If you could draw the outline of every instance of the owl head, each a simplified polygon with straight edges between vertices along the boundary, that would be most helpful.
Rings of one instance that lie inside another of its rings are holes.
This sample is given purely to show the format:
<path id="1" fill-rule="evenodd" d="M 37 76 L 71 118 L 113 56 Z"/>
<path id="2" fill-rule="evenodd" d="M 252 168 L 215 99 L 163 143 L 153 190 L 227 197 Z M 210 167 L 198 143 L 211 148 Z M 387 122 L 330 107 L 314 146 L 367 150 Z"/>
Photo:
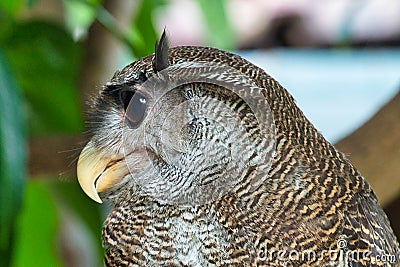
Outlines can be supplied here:
<path id="1" fill-rule="evenodd" d="M 118 201 L 141 197 L 145 197 L 163 204 L 189 206 L 205 204 L 231 192 L 238 194 L 253 191 L 268 178 L 268 171 L 275 153 L 275 126 L 272 114 L 265 96 L 265 89 L 260 87 L 247 75 L 235 67 L 229 57 L 217 62 L 211 60 L 206 55 L 196 56 L 196 47 L 169 48 L 165 31 L 156 45 L 154 54 L 134 62 L 114 74 L 113 78 L 103 86 L 92 106 L 89 123 L 94 134 L 79 156 L 77 172 L 79 183 L 86 194 L 94 200 L 101 203 L 103 198 Z M 211 53 L 217 49 L 209 49 Z"/>

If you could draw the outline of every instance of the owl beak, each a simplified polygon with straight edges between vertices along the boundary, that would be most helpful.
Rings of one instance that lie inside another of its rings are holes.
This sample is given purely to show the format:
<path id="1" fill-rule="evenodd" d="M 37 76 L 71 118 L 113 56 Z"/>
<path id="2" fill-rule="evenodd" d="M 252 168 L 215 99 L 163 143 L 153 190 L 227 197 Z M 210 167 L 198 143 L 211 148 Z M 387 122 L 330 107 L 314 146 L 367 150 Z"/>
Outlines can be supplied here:
<path id="1" fill-rule="evenodd" d="M 129 172 L 123 157 L 118 157 L 108 154 L 102 150 L 96 149 L 90 141 L 84 148 L 80 154 L 77 166 L 77 174 L 79 183 L 82 189 L 90 198 L 99 203 L 103 203 L 98 194 L 98 193 L 102 192 L 116 184 Z"/>

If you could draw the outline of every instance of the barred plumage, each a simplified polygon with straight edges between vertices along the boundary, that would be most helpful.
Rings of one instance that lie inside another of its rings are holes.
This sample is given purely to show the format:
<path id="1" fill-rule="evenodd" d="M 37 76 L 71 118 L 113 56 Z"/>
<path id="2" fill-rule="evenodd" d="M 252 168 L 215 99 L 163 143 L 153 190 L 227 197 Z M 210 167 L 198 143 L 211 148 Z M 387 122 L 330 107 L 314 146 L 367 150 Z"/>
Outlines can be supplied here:
<path id="1" fill-rule="evenodd" d="M 238 56 L 231 53 L 208 47 L 177 47 L 166 49 L 163 37 L 157 53 L 168 53 L 168 64 L 164 63 L 165 55 L 159 55 L 155 63 L 152 55 L 134 62 L 115 74 L 111 81 L 104 87 L 92 105 L 96 118 L 103 117 L 102 126 L 93 130 L 94 136 L 82 153 L 78 166 L 78 175 L 83 188 L 94 200 L 101 201 L 97 193 L 104 199 L 110 199 L 113 207 L 103 226 L 103 244 L 106 248 L 105 262 L 107 266 L 400 266 L 399 245 L 386 216 L 380 207 L 371 187 L 344 155 L 336 150 L 313 126 L 296 105 L 294 99 L 280 84 L 259 68 Z M 231 68 L 238 72 L 238 77 L 228 69 L 221 77 L 226 77 L 225 85 L 240 86 L 245 82 L 253 85 L 233 92 L 217 84 L 196 81 L 183 83 L 163 92 L 156 102 L 157 89 L 145 86 L 143 81 L 155 78 L 166 84 L 176 75 L 202 75 L 196 67 L 188 74 L 182 69 L 178 69 L 169 76 L 163 76 L 162 69 L 189 63 L 202 63 Z M 143 114 L 139 104 L 124 109 L 117 92 L 131 89 L 130 104 L 139 90 L 143 91 L 139 100 L 147 109 L 138 130 L 125 125 L 131 111 L 133 117 Z M 266 130 L 261 130 L 260 119 L 265 122 Z M 264 106 L 268 106 L 267 112 L 257 112 Z M 257 92 L 262 93 L 262 99 L 254 98 Z M 354 257 L 365 252 L 369 257 Z M 234 123 L 234 127 L 227 124 L 225 118 Z M 265 171 L 264 177 L 258 177 L 261 171 Z M 337 251 L 337 257 L 327 254 Z M 255 99 L 251 105 L 246 99 Z"/>

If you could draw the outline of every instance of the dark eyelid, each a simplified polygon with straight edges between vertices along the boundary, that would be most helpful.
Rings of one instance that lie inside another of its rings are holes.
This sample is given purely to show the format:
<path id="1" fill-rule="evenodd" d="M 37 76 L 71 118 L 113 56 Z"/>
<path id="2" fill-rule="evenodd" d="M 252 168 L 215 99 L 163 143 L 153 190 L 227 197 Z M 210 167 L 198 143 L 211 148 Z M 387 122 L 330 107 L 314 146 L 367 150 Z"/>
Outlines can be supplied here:
<path id="1" fill-rule="evenodd" d="M 107 86 L 103 92 L 105 93 L 103 94 L 110 96 L 119 94 L 119 92 L 127 88 L 126 86 L 122 85 L 110 85 L 112 86 Z"/>
<path id="2" fill-rule="evenodd" d="M 126 110 L 128 106 L 130 101 L 135 93 L 136 90 L 123 89 L 119 91 L 119 100 L 121 105 L 123 106 L 124 110 Z M 128 98 L 127 95 L 130 95 Z"/>
<path id="3" fill-rule="evenodd" d="M 111 83 L 106 84 L 106 86 L 103 92 L 103 94 L 107 95 L 108 96 L 118 96 L 119 92 L 122 90 L 131 88 L 138 84 L 144 83 L 147 79 L 147 77 L 145 73 L 140 71 L 137 78 L 133 80 L 128 81 L 124 83 Z"/>

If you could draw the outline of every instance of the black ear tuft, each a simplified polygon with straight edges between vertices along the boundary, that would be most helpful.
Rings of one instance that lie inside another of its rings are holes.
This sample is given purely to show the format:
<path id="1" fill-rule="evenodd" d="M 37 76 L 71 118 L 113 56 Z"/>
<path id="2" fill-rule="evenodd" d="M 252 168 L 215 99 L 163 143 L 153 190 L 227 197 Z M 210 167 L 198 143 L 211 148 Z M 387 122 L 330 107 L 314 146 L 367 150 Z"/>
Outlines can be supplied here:
<path id="1" fill-rule="evenodd" d="M 168 54 L 169 44 L 165 29 L 164 30 L 159 41 L 160 42 L 156 41 L 155 46 L 155 54 L 153 62 L 153 68 L 154 72 L 158 72 L 168 67 Z"/>

